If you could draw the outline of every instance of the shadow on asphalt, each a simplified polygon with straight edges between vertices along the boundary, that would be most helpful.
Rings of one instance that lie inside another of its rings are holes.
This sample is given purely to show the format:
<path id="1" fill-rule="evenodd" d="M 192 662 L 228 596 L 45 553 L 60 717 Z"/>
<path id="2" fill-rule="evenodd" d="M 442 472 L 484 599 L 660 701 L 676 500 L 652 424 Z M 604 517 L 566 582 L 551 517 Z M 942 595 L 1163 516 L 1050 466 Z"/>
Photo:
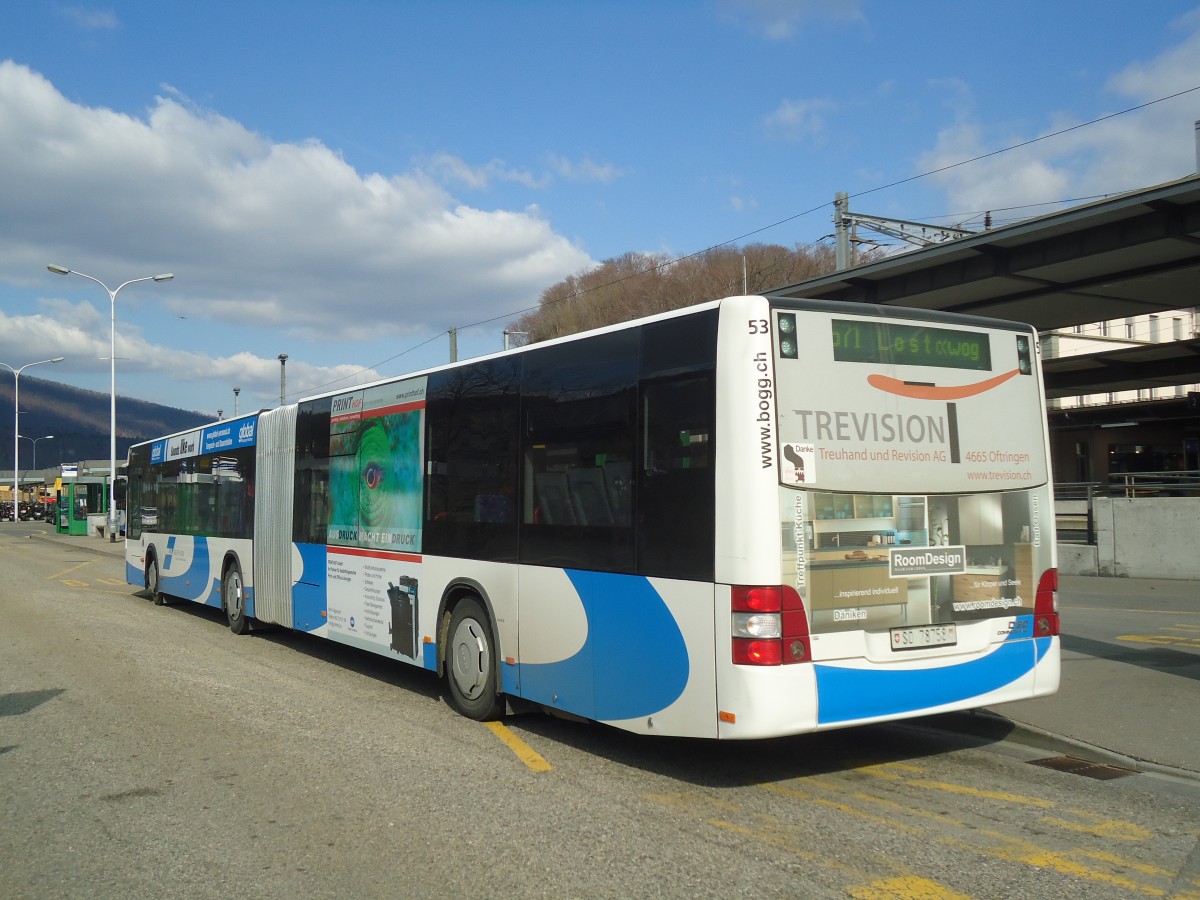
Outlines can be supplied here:
<path id="1" fill-rule="evenodd" d="M 1062 635 L 1061 644 L 1063 650 L 1105 660 L 1133 665 L 1167 674 L 1200 680 L 1200 655 L 1162 647 L 1130 647 L 1069 635 Z"/>
<path id="2" fill-rule="evenodd" d="M 595 723 L 563 720 L 546 714 L 533 713 L 504 720 L 515 730 L 607 759 L 614 764 L 651 772 L 699 786 L 723 788 L 781 782 L 801 777 L 849 772 L 883 764 L 915 760 L 968 749 L 984 747 L 1003 740 L 1015 729 L 1011 722 L 996 716 L 965 713 L 921 718 L 894 723 L 860 726 L 827 732 L 753 741 L 721 741 L 635 735 Z"/>
<path id="3" fill-rule="evenodd" d="M 64 693 L 65 688 L 35 691 L 17 692 L 5 694 L 0 694 L 0 717 L 24 715 L 46 702 Z"/>
<path id="4" fill-rule="evenodd" d="M 987 713 L 955 713 L 819 733 L 750 741 L 725 741 L 636 735 L 597 723 L 558 717 L 539 710 L 506 717 L 502 722 L 519 734 L 535 735 L 542 742 L 559 745 L 600 757 L 620 766 L 651 772 L 695 785 L 722 788 L 781 782 L 800 777 L 849 772 L 866 767 L 926 758 L 1005 741 L 1016 727 L 1005 718 Z M 441 682 L 433 673 L 320 638 L 268 625 L 243 639 L 267 641 L 386 684 L 434 700 L 445 700 Z M 172 610 L 226 628 L 223 612 L 194 603 L 171 603 Z M 460 715 L 444 702 L 446 720 L 460 720 Z M 132 595 L 148 602 L 147 594 L 136 592 Z"/>

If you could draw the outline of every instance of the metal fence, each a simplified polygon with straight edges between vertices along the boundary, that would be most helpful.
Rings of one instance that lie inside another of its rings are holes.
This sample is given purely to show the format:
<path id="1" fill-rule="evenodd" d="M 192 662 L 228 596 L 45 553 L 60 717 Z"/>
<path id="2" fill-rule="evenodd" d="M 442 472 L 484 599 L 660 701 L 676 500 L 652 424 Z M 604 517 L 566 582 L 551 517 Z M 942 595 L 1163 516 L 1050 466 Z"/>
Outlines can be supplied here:
<path id="1" fill-rule="evenodd" d="M 1128 498 L 1200 496 L 1200 470 L 1144 472 L 1111 474 L 1108 482 L 1088 482 L 1058 483 L 1054 485 L 1057 538 L 1060 543 L 1095 544 L 1094 501 L 1096 497 L 1117 497 Z"/>

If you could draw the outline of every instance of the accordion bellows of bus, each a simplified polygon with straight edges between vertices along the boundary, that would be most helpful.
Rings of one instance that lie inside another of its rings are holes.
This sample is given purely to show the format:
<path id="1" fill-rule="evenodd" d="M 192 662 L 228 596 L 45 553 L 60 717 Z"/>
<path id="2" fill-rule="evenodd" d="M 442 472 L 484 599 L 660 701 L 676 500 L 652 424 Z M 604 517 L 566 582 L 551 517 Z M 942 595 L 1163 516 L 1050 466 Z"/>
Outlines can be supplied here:
<path id="1" fill-rule="evenodd" d="M 733 739 L 787 735 L 1026 699 L 1056 691 L 1060 676 L 1056 562 L 1044 397 L 1035 331 L 1016 323 L 897 308 L 742 296 L 318 396 L 134 446 L 128 460 L 127 580 L 163 603 L 180 598 L 221 609 L 239 635 L 263 623 L 295 629 L 429 670 L 459 713 L 481 720 L 538 707 L 641 733 Z"/>

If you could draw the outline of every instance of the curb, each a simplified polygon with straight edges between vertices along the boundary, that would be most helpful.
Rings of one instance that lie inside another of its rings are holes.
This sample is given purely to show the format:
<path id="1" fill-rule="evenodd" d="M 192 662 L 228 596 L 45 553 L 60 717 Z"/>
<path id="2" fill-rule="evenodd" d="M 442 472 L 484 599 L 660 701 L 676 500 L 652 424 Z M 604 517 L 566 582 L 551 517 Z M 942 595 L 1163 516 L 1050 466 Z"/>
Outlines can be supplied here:
<path id="1" fill-rule="evenodd" d="M 62 546 L 85 551 L 99 555 L 109 556 L 115 558 L 124 558 L 124 549 L 106 549 L 111 546 L 123 548 L 123 542 L 113 546 L 104 541 L 101 547 L 84 541 L 94 541 L 98 539 L 84 537 L 81 542 L 76 543 L 77 538 L 64 539 L 55 534 L 33 533 L 26 536 L 29 540 L 37 540 Z"/>
<path id="2" fill-rule="evenodd" d="M 1125 755 L 1113 750 L 1013 720 L 988 709 L 972 711 L 942 714 L 900 724 L 926 731 L 967 735 L 993 742 L 1012 742 L 1030 748 L 1073 757 L 1095 763 L 1129 769 L 1140 774 L 1150 774 L 1200 783 L 1200 772 L 1176 767 Z"/>

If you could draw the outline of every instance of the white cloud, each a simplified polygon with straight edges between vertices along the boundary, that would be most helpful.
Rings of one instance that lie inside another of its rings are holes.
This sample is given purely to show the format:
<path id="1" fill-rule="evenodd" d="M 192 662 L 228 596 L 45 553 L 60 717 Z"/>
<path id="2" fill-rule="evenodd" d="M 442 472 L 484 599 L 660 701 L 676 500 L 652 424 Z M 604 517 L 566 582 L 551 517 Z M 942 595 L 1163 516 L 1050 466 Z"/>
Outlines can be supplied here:
<path id="1" fill-rule="evenodd" d="M 610 183 L 627 174 L 630 170 L 620 168 L 612 164 L 598 163 L 587 157 L 576 162 L 557 155 L 551 154 L 549 158 L 551 169 L 564 180 L 582 182 Z"/>
<path id="2" fill-rule="evenodd" d="M 75 303 L 51 299 L 40 304 L 46 312 L 27 315 L 9 315 L 0 310 L 0 344 L 5 362 L 18 367 L 29 361 L 65 357 L 55 373 L 41 367 L 29 370 L 29 378 L 60 378 L 64 372 L 104 371 L 103 388 L 107 392 L 111 335 L 109 311 L 85 302 Z M 217 356 L 156 343 L 146 338 L 136 321 L 119 320 L 116 335 L 118 394 L 127 395 L 126 378 L 147 374 L 168 377 L 179 386 L 212 381 L 244 384 L 243 409 L 272 404 L 278 396 L 280 365 L 275 356 L 259 356 L 245 351 Z M 381 377 L 374 369 L 349 364 L 322 366 L 298 359 L 288 360 L 288 396 L 355 386 Z M 159 402 L 169 402 L 168 396 L 154 398 Z M 170 405 L 194 406 L 187 401 Z"/>
<path id="3" fill-rule="evenodd" d="M 457 185 L 476 191 L 486 190 L 495 182 L 520 184 L 532 190 L 547 190 L 559 179 L 574 182 L 610 183 L 627 174 L 629 170 L 620 168 L 610 163 L 597 163 L 588 156 L 577 161 L 552 153 L 547 155 L 547 171 L 538 174 L 511 167 L 501 160 L 493 160 L 481 165 L 472 165 L 452 155 L 443 153 L 433 156 L 424 166 L 433 179 L 442 184 Z"/>
<path id="4" fill-rule="evenodd" d="M 360 173 L 319 140 L 278 144 L 215 112 L 199 109 L 168 84 L 142 117 L 68 101 L 44 76 L 12 61 L 0 61 L 0 183 L 6 187 L 0 210 L 0 284 L 23 290 L 45 282 L 47 263 L 62 264 L 117 284 L 122 279 L 172 270 L 177 278 L 168 285 L 135 285 L 119 296 L 118 376 L 157 371 L 161 382 L 242 381 L 247 403 L 253 377 L 267 399 L 278 379 L 278 349 L 298 354 L 288 365 L 289 390 L 313 390 L 360 371 L 359 366 L 308 363 L 298 348 L 306 342 L 321 349 L 319 363 L 340 357 L 374 365 L 450 328 L 488 320 L 530 307 L 547 286 L 592 263 L 587 253 L 554 231 L 536 206 L 515 210 L 478 209 L 457 200 L 441 180 L 475 187 L 493 178 L 540 188 L 542 178 L 495 161 L 475 170 L 443 154 L 430 167 L 396 174 Z M 68 356 L 69 367 L 107 372 L 110 309 L 100 288 L 54 280 L 57 297 L 99 297 L 90 304 L 41 298 L 36 314 L 14 309 L 0 297 L 0 360 Z M 153 312 L 178 333 L 142 337 L 140 325 Z M 202 353 L 205 338 L 216 352 Z"/>
<path id="5" fill-rule="evenodd" d="M 60 14 L 78 27 L 85 30 L 114 30 L 120 27 L 119 19 L 114 11 L 110 10 L 92 9 L 79 6 L 67 6 L 60 9 Z"/>
<path id="6" fill-rule="evenodd" d="M 1077 128 L 1084 120 L 1059 113 L 1036 134 L 988 131 L 978 118 L 987 112 L 977 110 L 965 82 L 939 83 L 937 88 L 951 87 L 950 102 L 955 122 L 939 132 L 935 145 L 918 159 L 918 170 L 933 171 L 1008 147 L 1033 143 L 933 175 L 930 179 L 946 191 L 951 208 L 959 211 L 980 210 L 1123 192 L 1190 175 L 1196 168 L 1193 134 L 1197 93 Z M 1155 101 L 1200 85 L 1200 14 L 1180 20 L 1181 41 L 1154 58 L 1129 65 L 1110 79 L 1105 87 L 1112 96 L 1110 114 Z"/>
<path id="7" fill-rule="evenodd" d="M 821 99 L 789 100 L 784 99 L 774 111 L 765 118 L 764 125 L 769 133 L 790 141 L 799 141 L 816 137 L 823 133 L 825 126 L 824 113 L 835 108 L 831 101 Z"/>
<path id="8" fill-rule="evenodd" d="M 721 0 L 718 8 L 723 16 L 772 41 L 791 40 L 800 30 L 802 23 L 809 21 L 827 21 L 841 23 L 863 21 L 862 0 Z"/>
<path id="9" fill-rule="evenodd" d="M 168 85 L 143 117 L 73 103 L 41 75 L 9 60 L 0 62 L 0 180 L 6 190 L 0 214 L 0 282 L 21 286 L 50 261 L 93 274 L 175 272 L 175 282 L 152 298 L 132 289 L 129 304 L 165 303 L 194 322 L 222 322 L 231 327 L 267 326 L 279 333 L 331 343 L 428 334 L 527 307 L 545 287 L 591 263 L 587 254 L 554 231 L 537 209 L 484 211 L 458 202 L 435 178 L 419 170 L 391 175 L 358 172 L 321 142 L 275 143 L 222 115 L 197 109 Z M 537 187 L 540 179 L 496 162 L 475 171 L 448 156 L 438 156 L 434 168 L 467 186 L 499 178 Z"/>
<path id="10" fill-rule="evenodd" d="M 549 186 L 550 180 L 547 175 L 537 176 L 526 170 L 515 169 L 498 160 L 494 160 L 480 166 L 473 166 L 452 155 L 443 153 L 433 156 L 428 165 L 432 175 L 440 182 L 448 184 L 457 184 L 473 190 L 485 190 L 494 182 L 507 182 L 521 184 L 530 189 L 543 189 Z"/>

